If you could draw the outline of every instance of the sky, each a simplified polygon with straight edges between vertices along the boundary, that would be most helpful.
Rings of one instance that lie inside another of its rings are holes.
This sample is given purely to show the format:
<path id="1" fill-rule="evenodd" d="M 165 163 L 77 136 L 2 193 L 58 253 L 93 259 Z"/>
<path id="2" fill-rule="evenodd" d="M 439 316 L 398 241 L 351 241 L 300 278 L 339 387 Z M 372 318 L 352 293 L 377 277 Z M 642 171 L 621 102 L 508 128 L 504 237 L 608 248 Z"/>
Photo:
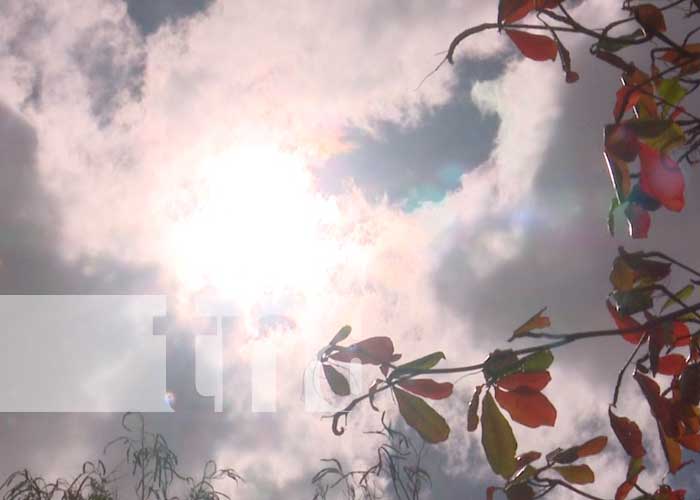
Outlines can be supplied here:
<path id="1" fill-rule="evenodd" d="M 700 209 L 691 195 L 683 214 L 656 214 L 649 240 L 629 240 L 622 219 L 613 238 L 605 227 L 611 191 L 601 154 L 603 124 L 609 122 L 619 76 L 593 61 L 586 45 L 572 39 L 570 48 L 580 81 L 566 85 L 559 64 L 522 60 L 497 33 L 486 33 L 459 47 L 457 65 L 444 67 L 424 81 L 456 32 L 495 17 L 495 5 L 474 0 L 448 1 L 267 2 L 208 0 L 2 1 L 0 11 L 0 294 L 37 296 L 154 295 L 167 297 L 167 307 L 195 307 L 249 319 L 264 315 L 287 319 L 286 324 L 226 343 L 223 359 L 223 412 L 166 411 L 145 414 L 149 428 L 164 434 L 190 473 L 211 458 L 238 471 L 247 481 L 231 490 L 235 499 L 312 498 L 311 478 L 329 456 L 360 464 L 372 459 L 375 440 L 362 432 L 379 427 L 378 415 L 363 407 L 353 414 L 343 437 L 332 436 L 329 421 L 305 407 L 301 385 L 316 353 L 344 323 L 353 325 L 352 339 L 388 334 L 406 360 L 439 349 L 446 353 L 445 367 L 472 364 L 503 345 L 515 327 L 545 305 L 559 331 L 612 327 L 605 305 L 610 265 L 619 247 L 663 251 L 693 265 L 697 257 L 689 230 Z M 547 393 L 560 411 L 556 429 L 533 431 L 517 426 L 521 448 L 567 446 L 608 431 L 606 413 L 615 375 L 630 351 L 625 342 L 611 338 L 558 351 Z M 0 414 L 0 461 L 2 476 L 25 466 L 47 478 L 74 473 L 86 458 L 100 458 L 106 440 L 120 433 L 120 412 L 35 412 Z M 453 428 L 448 442 L 428 448 L 425 465 L 433 475 L 431 498 L 476 498 L 496 479 L 487 468 L 477 435 L 465 433 L 467 402 L 479 377 L 460 378 L 450 399 L 436 404 Z M 116 373 L 97 395 L 106 407 L 145 385 L 136 350 L 103 349 L 99 364 L 85 362 L 77 348 L 60 354 L 89 381 Z M 591 491 L 606 496 L 621 480 L 627 465 L 617 444 L 590 463 L 601 474 Z M 589 0 L 574 8 L 582 20 L 597 25 L 616 13 L 616 2 Z M 254 411 L 253 387 L 261 378 L 276 396 L 276 411 Z M 633 406 L 635 392 L 622 390 L 632 403 L 624 408 L 646 428 L 653 422 L 646 409 Z M 663 456 L 648 437 L 652 456 L 646 481 L 660 476 Z M 132 335 L 107 327 L 110 342 L 126 344 Z M 686 173 L 688 194 L 700 180 L 693 171 Z M 689 487 L 700 483 L 692 472 L 681 477 Z M 48 383 L 26 369 L 31 384 Z M 379 402 L 396 419 L 391 399 Z"/>

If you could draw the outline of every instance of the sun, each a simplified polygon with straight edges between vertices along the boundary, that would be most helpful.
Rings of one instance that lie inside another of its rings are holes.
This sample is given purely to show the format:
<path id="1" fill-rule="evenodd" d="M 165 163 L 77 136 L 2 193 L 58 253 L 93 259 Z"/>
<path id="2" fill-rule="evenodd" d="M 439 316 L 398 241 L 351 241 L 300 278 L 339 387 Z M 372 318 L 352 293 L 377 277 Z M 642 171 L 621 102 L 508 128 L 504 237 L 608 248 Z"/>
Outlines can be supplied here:
<path id="1" fill-rule="evenodd" d="M 313 177 L 303 156 L 269 145 L 258 144 L 233 148 L 204 159 L 198 167 L 197 181 L 187 188 L 192 201 L 185 215 L 174 224 L 168 239 L 168 246 L 178 279 L 188 289 L 214 288 L 218 293 L 244 303 L 250 303 L 263 294 L 284 289 L 314 289 L 327 279 L 328 271 L 336 254 L 336 243 L 329 230 L 337 223 L 339 212 L 333 200 L 318 193 L 314 187 Z"/>

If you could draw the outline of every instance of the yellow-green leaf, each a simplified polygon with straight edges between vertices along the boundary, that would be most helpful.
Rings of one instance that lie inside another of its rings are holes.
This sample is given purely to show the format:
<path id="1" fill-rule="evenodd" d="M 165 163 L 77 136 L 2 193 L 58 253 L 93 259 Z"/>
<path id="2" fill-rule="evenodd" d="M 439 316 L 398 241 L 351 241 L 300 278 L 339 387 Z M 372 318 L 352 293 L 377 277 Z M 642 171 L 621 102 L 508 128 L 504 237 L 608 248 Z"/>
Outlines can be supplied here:
<path id="1" fill-rule="evenodd" d="M 339 330 L 330 342 L 330 345 L 335 345 L 345 339 L 349 336 L 352 330 L 352 329 L 350 325 L 345 325 Z"/>
<path id="2" fill-rule="evenodd" d="M 678 124 L 674 122 L 662 133 L 657 136 L 649 138 L 642 138 L 642 141 L 654 149 L 665 153 L 670 151 L 685 144 L 686 138 L 684 131 Z"/>
<path id="3" fill-rule="evenodd" d="M 522 371 L 527 373 L 530 372 L 538 372 L 545 371 L 552 365 L 554 358 L 552 352 L 549 350 L 543 350 L 529 355 L 522 359 L 520 366 Z"/>
<path id="4" fill-rule="evenodd" d="M 540 329 L 545 328 L 551 326 L 550 317 L 542 315 L 548 308 L 544 307 L 514 331 L 512 336 L 510 340 L 529 332 L 535 329 Z"/>
<path id="5" fill-rule="evenodd" d="M 446 440 L 451 432 L 446 420 L 421 398 L 412 395 L 394 386 L 393 391 L 397 401 L 401 415 L 405 419 L 406 423 L 417 431 L 426 442 L 431 443 L 438 443 Z"/>
<path id="6" fill-rule="evenodd" d="M 445 355 L 442 351 L 438 351 L 398 366 L 392 373 L 390 378 L 395 378 L 406 373 L 423 370 L 429 370 L 442 360 L 445 359 Z"/>
<path id="7" fill-rule="evenodd" d="M 507 420 L 501 412 L 490 393 L 488 391 L 483 400 L 483 407 L 481 419 L 482 435 L 482 444 L 488 461 L 493 471 L 505 479 L 510 477 L 516 472 L 516 459 L 517 443 L 511 427 Z"/>
<path id="8" fill-rule="evenodd" d="M 624 258 L 616 257 L 614 260 L 612 269 L 609 278 L 610 282 L 615 290 L 622 291 L 630 290 L 634 285 L 636 273 Z"/>
<path id="9" fill-rule="evenodd" d="M 694 285 L 689 284 L 674 294 L 677 300 L 681 301 L 686 301 L 692 294 L 694 290 Z M 662 305 L 660 312 L 662 312 L 670 306 L 674 304 L 679 304 L 671 298 L 670 298 Z"/>
<path id="10" fill-rule="evenodd" d="M 595 479 L 594 473 L 588 465 L 583 464 L 579 465 L 573 465 L 552 467 L 568 482 L 574 484 L 586 484 L 593 483 Z"/>

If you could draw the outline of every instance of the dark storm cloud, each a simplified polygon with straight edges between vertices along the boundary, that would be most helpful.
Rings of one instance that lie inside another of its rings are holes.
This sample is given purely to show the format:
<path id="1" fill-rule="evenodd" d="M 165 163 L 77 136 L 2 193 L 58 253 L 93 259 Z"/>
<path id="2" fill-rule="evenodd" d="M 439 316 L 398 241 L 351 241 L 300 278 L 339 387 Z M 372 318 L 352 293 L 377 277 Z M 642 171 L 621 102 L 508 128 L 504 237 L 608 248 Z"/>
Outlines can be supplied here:
<path id="1" fill-rule="evenodd" d="M 22 118 L 0 103 L 0 211 L 0 225 L 2 232 L 0 239 L 0 293 L 9 294 L 128 293 L 147 293 L 156 289 L 156 272 L 152 269 L 132 268 L 107 259 L 83 259 L 69 263 L 65 262 L 58 253 L 61 221 L 56 203 L 42 187 L 36 162 L 37 138 L 33 129 Z"/>
<path id="2" fill-rule="evenodd" d="M 497 126 L 497 119 L 494 115 L 482 116 L 468 97 L 471 86 L 476 80 L 493 79 L 502 71 L 502 65 L 490 61 L 468 62 L 458 67 L 458 79 L 452 98 L 444 105 L 425 116 L 417 127 L 407 129 L 393 123 L 381 122 L 377 127 L 377 134 L 373 136 L 355 129 L 348 132 L 347 140 L 357 147 L 350 152 L 333 158 L 321 171 L 321 187 L 328 192 L 339 192 L 348 180 L 352 180 L 366 195 L 375 200 L 379 199 L 386 194 L 390 200 L 411 209 L 425 201 L 438 201 L 459 187 L 461 175 L 483 162 L 491 151 Z M 430 85 L 429 79 L 424 85 Z"/>
<path id="3" fill-rule="evenodd" d="M 126 0 L 129 15 L 139 27 L 144 34 L 149 34 L 156 31 L 163 23 L 170 21 L 174 21 L 205 11 L 208 6 L 212 4 L 213 0 Z"/>

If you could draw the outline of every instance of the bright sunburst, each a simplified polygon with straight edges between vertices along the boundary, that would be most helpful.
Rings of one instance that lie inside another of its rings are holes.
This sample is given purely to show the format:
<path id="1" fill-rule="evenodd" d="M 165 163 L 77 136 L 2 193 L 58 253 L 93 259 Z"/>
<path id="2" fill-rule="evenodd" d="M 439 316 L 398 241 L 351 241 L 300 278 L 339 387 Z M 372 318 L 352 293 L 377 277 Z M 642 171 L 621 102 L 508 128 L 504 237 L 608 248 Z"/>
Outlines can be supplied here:
<path id="1" fill-rule="evenodd" d="M 324 280 L 335 254 L 333 241 L 327 230 L 337 222 L 338 212 L 333 202 L 314 191 L 313 180 L 303 157 L 271 146 L 256 145 L 236 148 L 208 158 L 199 166 L 200 176 L 196 186 L 193 207 L 174 227 L 169 243 L 178 277 L 190 291 L 211 286 L 220 293 L 240 301 L 249 302 L 264 293 L 284 288 L 299 289 L 314 288 Z"/>

